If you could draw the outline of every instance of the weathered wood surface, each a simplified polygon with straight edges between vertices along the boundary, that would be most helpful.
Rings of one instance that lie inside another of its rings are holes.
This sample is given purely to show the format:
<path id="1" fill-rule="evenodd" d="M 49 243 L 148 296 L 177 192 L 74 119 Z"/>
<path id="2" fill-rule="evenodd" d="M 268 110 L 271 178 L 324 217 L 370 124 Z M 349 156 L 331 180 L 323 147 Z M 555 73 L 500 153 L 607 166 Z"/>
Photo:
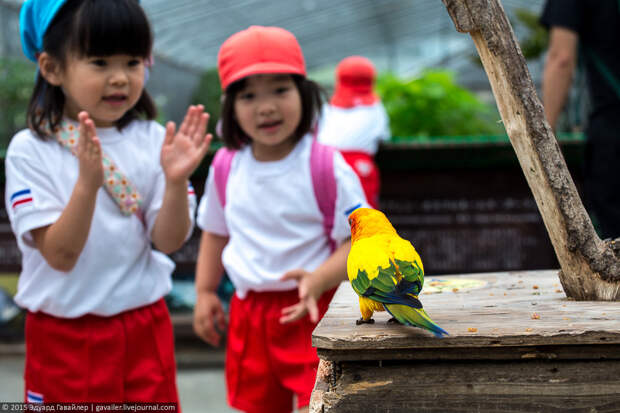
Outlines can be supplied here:
<path id="1" fill-rule="evenodd" d="M 328 311 L 313 333 L 313 343 L 323 358 L 338 359 L 365 358 L 386 359 L 386 350 L 393 350 L 388 358 L 420 358 L 425 350 L 430 358 L 467 358 L 468 352 L 472 359 L 501 357 L 502 352 L 524 358 L 569 356 L 573 347 L 569 347 L 546 353 L 545 347 L 581 346 L 620 345 L 620 303 L 599 301 L 586 302 L 567 299 L 561 287 L 556 270 L 475 274 L 455 276 L 427 276 L 420 298 L 426 311 L 435 322 L 449 332 L 450 336 L 440 339 L 422 329 L 386 323 L 390 316 L 385 312 L 374 314 L 375 324 L 356 325 L 355 320 L 359 318 L 358 298 L 347 281 L 338 288 Z M 483 287 L 429 294 L 436 280 L 454 280 L 480 280 L 486 283 Z"/>
<path id="2" fill-rule="evenodd" d="M 532 360 L 499 364 L 491 362 L 426 362 L 374 365 L 359 363 L 339 363 L 334 374 L 323 360 L 323 375 L 318 376 L 310 403 L 310 413 L 402 412 L 429 413 L 535 413 L 540 412 L 567 413 L 620 412 L 620 360 L 608 360 L 564 362 L 544 360 Z"/>
<path id="3" fill-rule="evenodd" d="M 568 299 L 562 290 L 556 270 L 427 277 L 420 298 L 430 317 L 451 334 L 447 338 L 437 338 L 422 329 L 386 323 L 390 315 L 375 312 L 375 324 L 356 325 L 355 320 L 359 318 L 358 299 L 348 282 L 340 286 L 326 314 L 313 333 L 313 342 L 321 359 L 310 407 L 312 413 L 349 412 L 418 412 L 443 413 L 518 412 L 522 413 L 545 412 L 563 413 L 620 412 L 620 303 L 604 301 L 585 302 Z M 453 290 L 449 287 L 438 294 L 436 284 L 449 285 L 454 280 L 461 282 L 481 281 L 482 287 Z"/>
<path id="4" fill-rule="evenodd" d="M 538 98 L 525 61 L 508 20 L 499 0 L 442 0 L 454 22 L 457 31 L 471 34 L 488 77 L 505 127 L 542 216 L 561 267 L 561 282 L 568 296 L 582 300 L 620 300 L 620 239 L 614 241 L 602 241 L 596 234 L 571 178 L 556 140 L 545 118 L 542 106 Z"/>

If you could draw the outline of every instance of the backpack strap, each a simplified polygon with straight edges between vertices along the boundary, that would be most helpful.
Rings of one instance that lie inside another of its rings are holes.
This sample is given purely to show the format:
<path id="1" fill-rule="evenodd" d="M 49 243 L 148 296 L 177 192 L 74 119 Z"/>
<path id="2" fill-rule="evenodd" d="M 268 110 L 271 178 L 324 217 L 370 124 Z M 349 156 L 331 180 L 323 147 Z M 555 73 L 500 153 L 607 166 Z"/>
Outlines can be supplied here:
<path id="1" fill-rule="evenodd" d="M 330 248 L 333 253 L 336 247 L 336 242 L 332 239 L 331 235 L 334 224 L 336 197 L 337 199 L 337 186 L 334 172 L 333 159 L 335 149 L 329 146 L 320 144 L 315 137 L 312 142 L 310 160 L 310 166 L 314 193 L 320 210 L 323 216 L 323 224 L 326 235 L 329 241 Z"/>
<path id="2" fill-rule="evenodd" d="M 232 161 L 236 153 L 236 151 L 222 147 L 215 153 L 213 161 L 213 168 L 215 188 L 222 206 L 224 209 L 226 202 L 226 187 Z"/>
<path id="3" fill-rule="evenodd" d="M 617 77 L 613 74 L 611 70 L 605 63 L 601 57 L 597 54 L 589 47 L 585 46 L 584 48 L 586 52 L 591 58 L 595 66 L 601 75 L 604 77 L 608 84 L 613 90 L 618 98 L 620 100 L 620 82 Z"/>

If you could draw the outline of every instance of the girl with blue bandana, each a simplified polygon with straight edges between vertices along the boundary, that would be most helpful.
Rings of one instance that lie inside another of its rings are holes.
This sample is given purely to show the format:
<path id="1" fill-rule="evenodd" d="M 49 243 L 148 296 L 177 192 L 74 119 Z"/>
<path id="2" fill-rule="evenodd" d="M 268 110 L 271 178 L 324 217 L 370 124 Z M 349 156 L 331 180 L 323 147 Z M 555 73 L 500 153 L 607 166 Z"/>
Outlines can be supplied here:
<path id="1" fill-rule="evenodd" d="M 38 63 L 38 73 L 27 115 L 29 128 L 18 133 L 11 141 L 6 158 L 6 205 L 22 256 L 22 267 L 15 301 L 27 310 L 26 333 L 25 399 L 29 402 L 178 402 L 172 328 L 164 297 L 170 290 L 174 264 L 166 255 L 178 249 L 191 233 L 196 200 L 188 179 L 208 150 L 211 137 L 205 134 L 208 118 L 202 106 L 191 106 L 178 130 L 172 121 L 163 127 L 153 121 L 157 111 L 144 86 L 146 65 L 151 54 L 152 37 L 149 23 L 137 0 L 27 0 L 22 6 L 20 18 L 21 39 L 26 56 Z"/>

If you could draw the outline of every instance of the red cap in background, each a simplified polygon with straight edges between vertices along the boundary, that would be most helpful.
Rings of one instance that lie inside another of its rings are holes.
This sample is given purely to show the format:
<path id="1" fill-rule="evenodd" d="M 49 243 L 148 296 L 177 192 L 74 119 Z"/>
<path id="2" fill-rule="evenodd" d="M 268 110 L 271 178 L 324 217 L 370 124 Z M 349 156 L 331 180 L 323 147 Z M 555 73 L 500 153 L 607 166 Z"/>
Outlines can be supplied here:
<path id="1" fill-rule="evenodd" d="M 277 27 L 252 26 L 234 34 L 223 43 L 218 54 L 218 69 L 222 90 L 226 89 L 230 84 L 245 77 L 257 74 L 278 73 L 287 73 L 306 76 L 305 63 L 301 48 L 294 35 L 287 30 Z"/>
<path id="2" fill-rule="evenodd" d="M 374 93 L 373 88 L 376 76 L 376 71 L 372 62 L 367 58 L 360 56 L 351 56 L 342 60 L 336 68 L 336 75 L 335 90 L 330 102 L 331 105 L 346 108 L 362 105 L 371 105 L 379 101 L 379 97 Z"/>

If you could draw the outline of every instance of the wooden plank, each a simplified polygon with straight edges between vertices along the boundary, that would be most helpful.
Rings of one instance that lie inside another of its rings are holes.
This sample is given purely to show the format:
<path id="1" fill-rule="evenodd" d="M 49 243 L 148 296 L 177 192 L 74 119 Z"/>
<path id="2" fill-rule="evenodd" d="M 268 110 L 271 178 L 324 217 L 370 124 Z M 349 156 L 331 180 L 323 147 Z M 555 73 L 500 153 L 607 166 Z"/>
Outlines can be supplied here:
<path id="1" fill-rule="evenodd" d="M 536 346 L 496 346 L 464 348 L 425 348 L 387 349 L 355 351 L 318 349 L 319 358 L 329 361 L 378 361 L 401 360 L 493 360 L 497 361 L 542 359 L 553 360 L 620 360 L 620 344 L 597 344 L 595 345 L 558 345 Z"/>
<path id="2" fill-rule="evenodd" d="M 501 363 L 491 362 L 446 362 L 384 363 L 381 367 L 367 363 L 353 363 L 323 364 L 310 402 L 310 411 L 323 413 L 336 412 L 414 412 L 437 413 L 456 412 L 463 413 L 550 412 L 565 413 L 588 412 L 617 412 L 620 405 L 620 361 L 590 361 L 562 362 L 543 360 Z"/>
<path id="3" fill-rule="evenodd" d="M 338 289 L 328 311 L 313 333 L 313 345 L 320 350 L 375 350 L 432 348 L 459 351 L 465 348 L 512 347 L 620 344 L 620 302 L 572 301 L 564 295 L 556 270 L 473 274 L 453 276 L 426 277 L 425 286 L 420 297 L 424 307 L 433 320 L 450 333 L 449 337 L 440 339 L 421 329 L 407 326 L 386 324 L 389 316 L 386 312 L 375 313 L 375 324 L 357 326 L 354 321 L 359 318 L 358 299 L 348 283 L 343 283 Z M 433 282 L 480 280 L 486 284 L 479 288 L 431 293 Z"/>

